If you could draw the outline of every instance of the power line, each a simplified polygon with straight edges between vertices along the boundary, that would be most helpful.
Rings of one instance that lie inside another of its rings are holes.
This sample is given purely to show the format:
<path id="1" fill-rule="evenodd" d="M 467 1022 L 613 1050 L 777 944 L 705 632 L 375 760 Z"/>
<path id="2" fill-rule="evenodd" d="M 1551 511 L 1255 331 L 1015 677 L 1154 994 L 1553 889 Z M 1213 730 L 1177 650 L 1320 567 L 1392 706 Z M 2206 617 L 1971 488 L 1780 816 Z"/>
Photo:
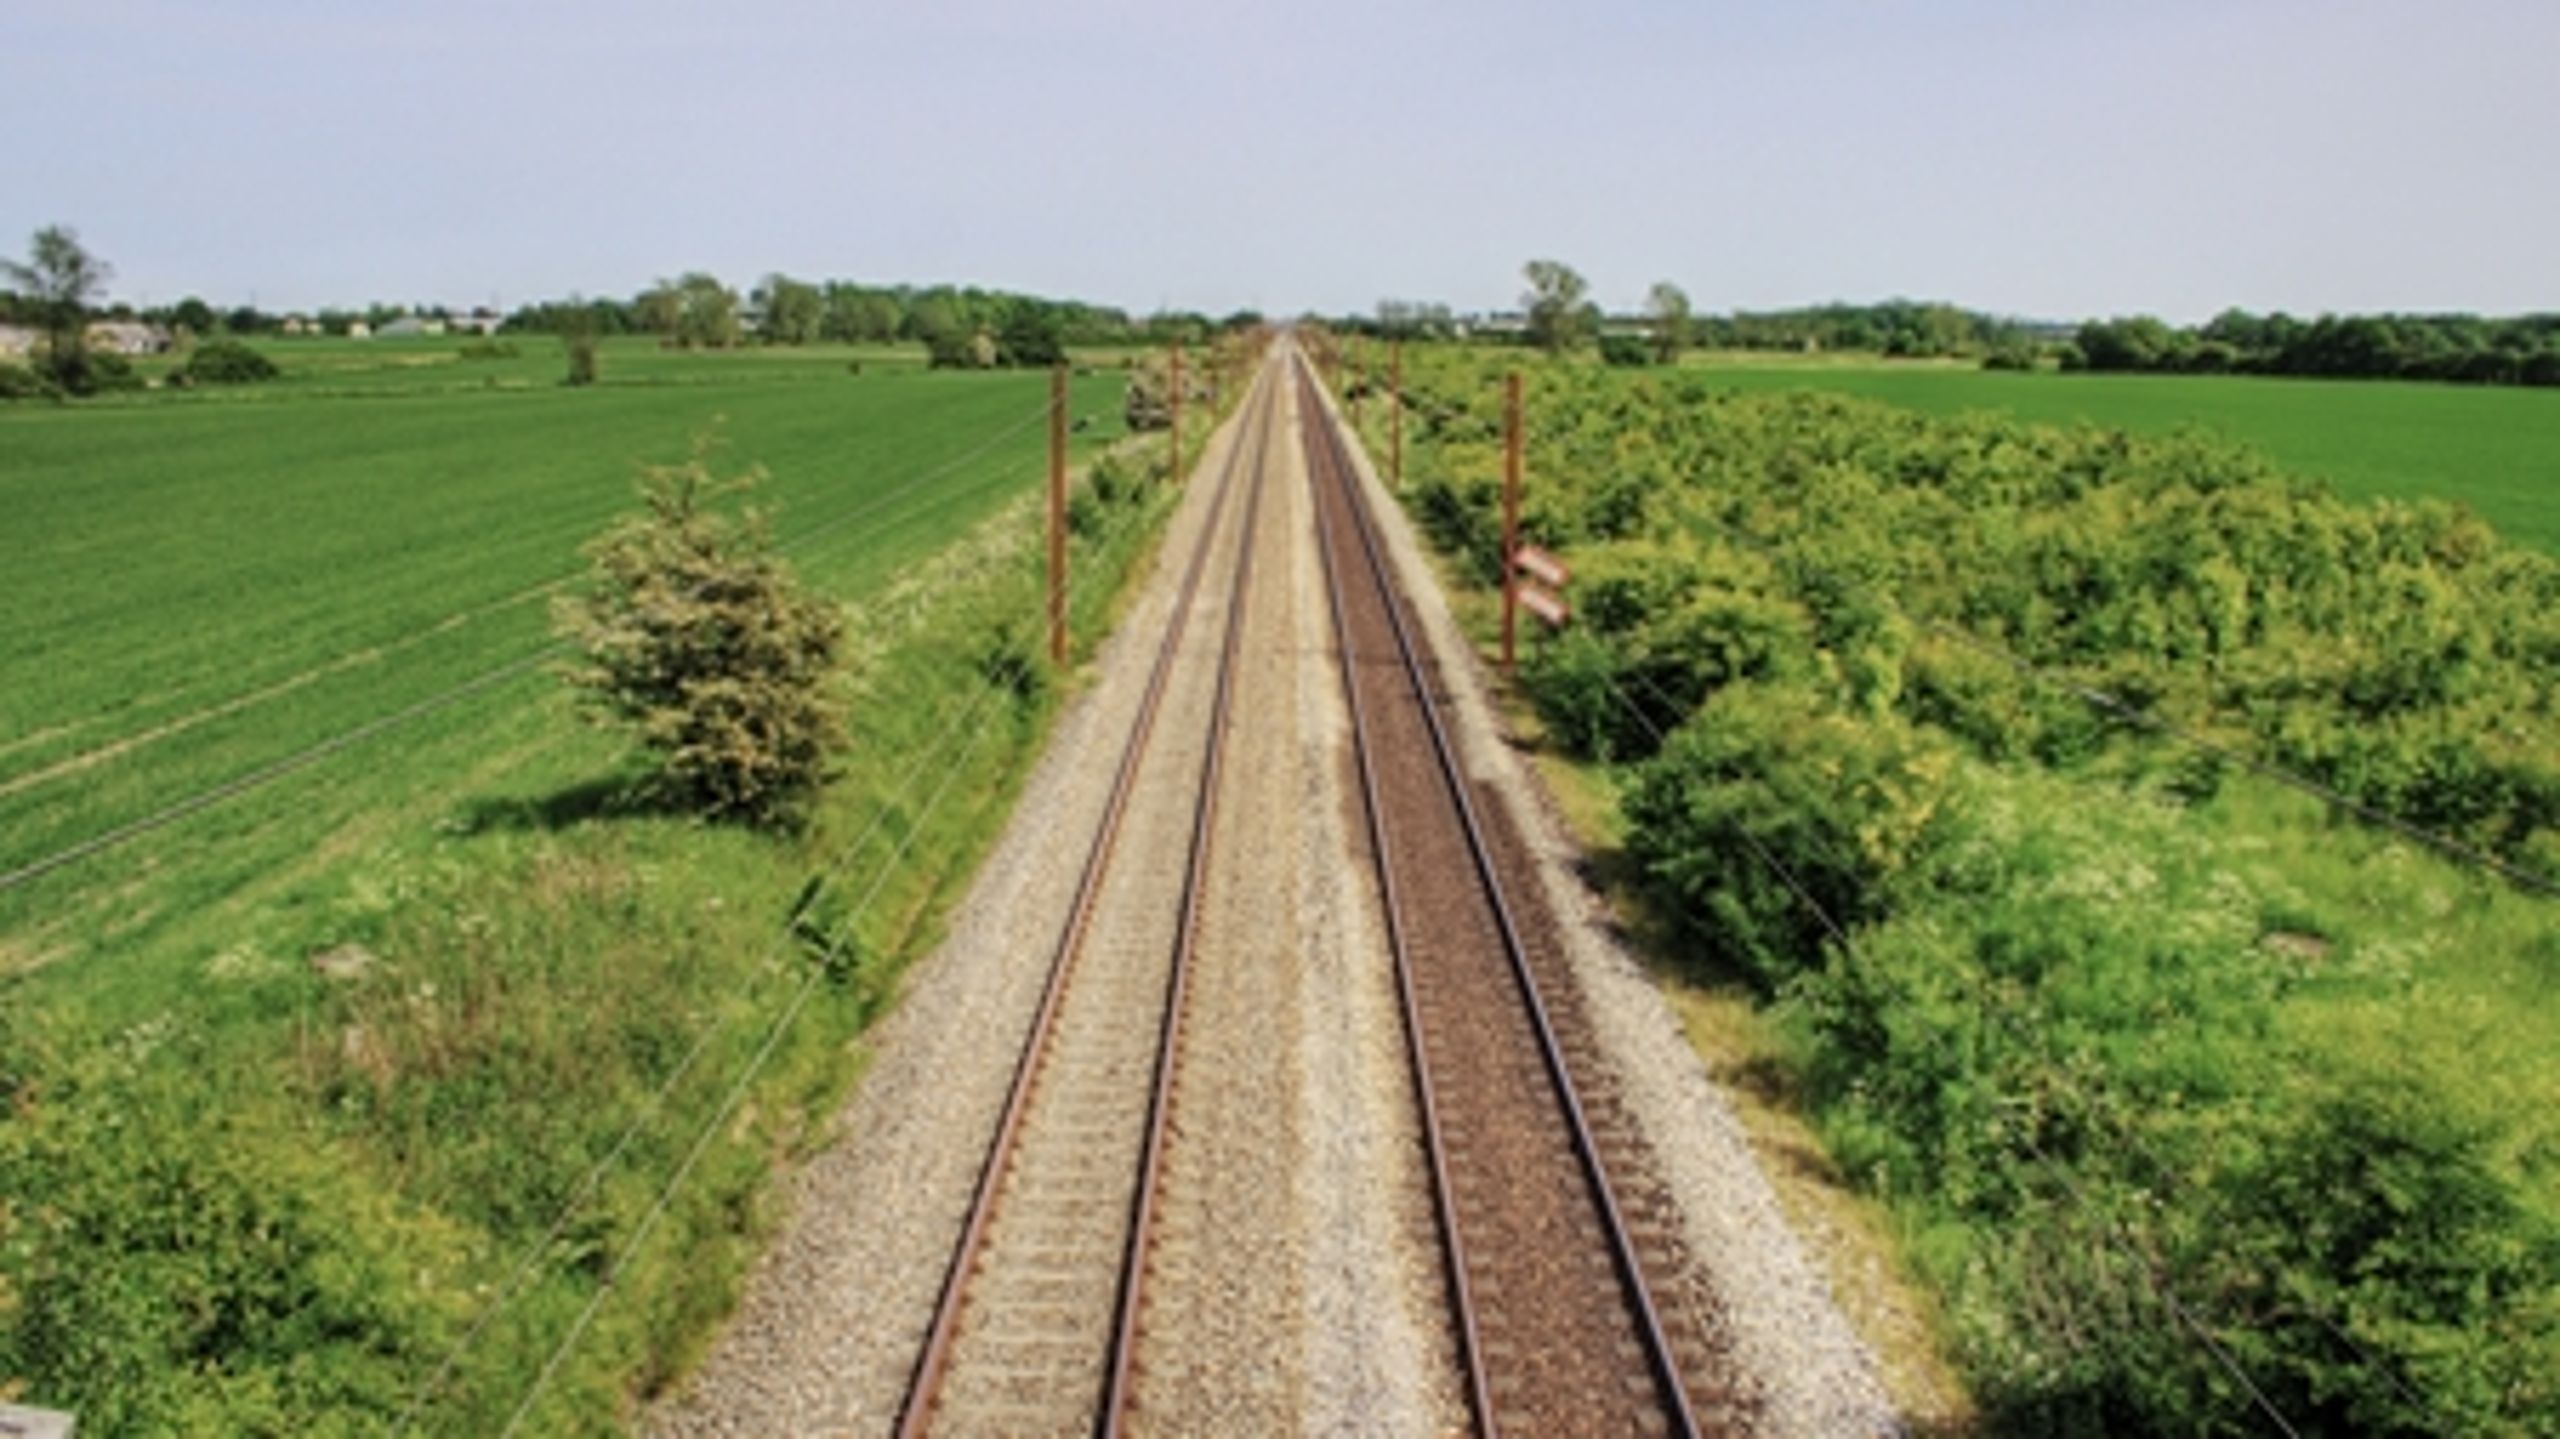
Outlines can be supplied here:
<path id="1" fill-rule="evenodd" d="M 2151 1273 L 2141 1254 L 2109 1224 L 2108 1235 L 2143 1274 L 2148 1284 L 2178 1320 L 2207 1349 L 2213 1359 L 2244 1388 L 2258 1408 L 2287 1436 L 2299 1436 L 2295 1427 L 2212 1334 L 2161 1279 Z M 1811 892 L 1796 874 L 1735 816 L 1724 815 L 1727 827 L 1810 913 L 1853 963 L 1865 963 L 1847 929 Z M 2053 1161 L 2037 1143 L 2031 1130 L 2022 1129 L 2019 1134 L 2040 1162 L 2061 1179 L 2084 1209 L 2091 1209 L 2082 1190 L 2069 1171 Z M 1662 730 L 1609 675 L 1601 676 L 1620 705 L 1654 735 L 1658 745 L 1665 740 Z M 1655 687 L 1656 698 L 1668 699 Z"/>
<path id="2" fill-rule="evenodd" d="M 2324 782 L 2271 759 L 2243 752 L 2103 690 L 2054 674 L 2050 668 L 1948 621 L 1913 611 L 1912 616 L 1925 628 L 1969 650 L 2004 663 L 2033 680 L 2136 726 L 2177 740 L 2221 760 L 2240 765 L 2460 861 L 2484 868 L 2521 887 L 2548 896 L 2560 896 L 2560 880 L 2513 864 L 2465 842 L 2348 795 Z M 1693 513 L 1768 559 L 1793 566 L 1849 593 L 1857 592 L 1859 582 L 1792 555 L 1731 521 L 1701 510 Z"/>
<path id="3" fill-rule="evenodd" d="M 265 786 L 379 736 L 405 726 L 524 673 L 569 650 L 566 641 L 553 641 L 530 653 L 483 672 L 403 708 L 324 739 L 263 766 L 0 874 L 0 894 L 54 871 L 167 826 L 210 807 Z M 784 551 L 877 510 L 958 469 L 1044 417 L 1049 407 L 1045 402 L 1036 412 L 979 446 L 775 547 Z"/>
<path id="4" fill-rule="evenodd" d="M 529 1246 L 503 1286 L 413 1398 L 400 1426 L 405 1429 L 436 1395 L 456 1367 L 495 1320 L 519 1298 L 539 1262 L 649 1122 L 662 1111 L 667 1099 L 717 1038 L 727 1032 L 736 1014 L 701 1033 L 601 1158 L 592 1164 L 540 1237 Z M 985 732 L 989 720 L 979 712 L 1011 683 L 1019 683 L 1031 672 L 1027 652 L 1014 654 L 1011 642 L 1023 640 L 1018 623 L 1004 631 L 1005 643 L 998 647 L 1010 669 L 1001 679 L 993 675 L 922 763 L 910 772 L 910 783 L 899 791 L 899 799 L 910 792 L 945 746 L 969 733 L 972 749 Z M 807 888 L 755 967 L 763 968 L 841 873 L 844 865 L 880 828 L 896 801 L 884 798 L 862 831 L 823 869 L 814 888 Z M 1102 553 L 1140 530 L 1152 517 L 1153 506 L 1137 506 L 1112 521 L 1112 527 L 1091 542 L 1092 550 Z M 1068 608 L 1093 595 L 1109 593 L 1110 586 L 1089 586 L 1090 573 L 1074 569 L 1066 578 Z M 860 916 L 860 907 L 845 923 L 845 934 Z M 1035 596 L 1035 609 L 1046 602 Z"/>
<path id="5" fill-rule="evenodd" d="M 616 1280 L 668 1211 L 675 1194 L 708 1148 L 711 1138 L 735 1108 L 807 1000 L 826 965 L 824 960 L 810 969 L 758 1049 L 702 1128 L 637 1228 L 616 1255 L 596 1289 L 544 1363 L 502 1431 L 510 1435 L 518 1430 L 612 1292 Z M 834 958 L 898 864 L 902 863 L 961 766 L 955 762 L 945 773 L 934 794 L 897 849 L 875 874 L 871 885 L 843 921 L 826 958 Z M 971 731 L 971 753 L 987 729 L 982 718 Z M 1117 523 L 1131 526 L 1147 510 L 1143 506 Z M 981 701 L 1002 687 L 991 683 L 980 697 Z M 1107 586 L 1086 593 L 1108 594 Z"/>

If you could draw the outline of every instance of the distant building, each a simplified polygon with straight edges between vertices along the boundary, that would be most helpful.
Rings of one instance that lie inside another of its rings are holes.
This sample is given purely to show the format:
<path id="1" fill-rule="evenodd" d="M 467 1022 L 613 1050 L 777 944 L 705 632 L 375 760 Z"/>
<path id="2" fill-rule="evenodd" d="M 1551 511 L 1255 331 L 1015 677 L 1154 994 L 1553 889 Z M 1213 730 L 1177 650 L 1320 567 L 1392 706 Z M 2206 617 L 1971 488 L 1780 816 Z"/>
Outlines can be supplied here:
<path id="1" fill-rule="evenodd" d="M 458 333 L 474 333 L 484 336 L 494 335 L 502 324 L 504 317 L 492 310 L 484 308 L 475 308 L 466 315 L 456 315 L 451 322 L 451 328 Z"/>
<path id="2" fill-rule="evenodd" d="M 90 349 L 129 356 L 162 353 L 170 347 L 171 337 L 167 330 L 159 326 L 138 321 L 113 320 L 94 322 L 89 325 L 84 336 Z"/>
<path id="3" fill-rule="evenodd" d="M 365 319 L 350 319 L 347 325 L 346 332 L 347 337 L 355 339 L 365 339 L 372 337 L 372 328 Z"/>
<path id="4" fill-rule="evenodd" d="M 446 333 L 446 321 L 431 317 L 405 316 L 382 325 L 375 333 L 378 337 L 393 338 L 428 336 L 440 336 Z"/>
<path id="5" fill-rule="evenodd" d="M 22 359 L 31 353 L 41 339 L 41 333 L 33 328 L 13 325 L 0 325 L 0 359 Z"/>

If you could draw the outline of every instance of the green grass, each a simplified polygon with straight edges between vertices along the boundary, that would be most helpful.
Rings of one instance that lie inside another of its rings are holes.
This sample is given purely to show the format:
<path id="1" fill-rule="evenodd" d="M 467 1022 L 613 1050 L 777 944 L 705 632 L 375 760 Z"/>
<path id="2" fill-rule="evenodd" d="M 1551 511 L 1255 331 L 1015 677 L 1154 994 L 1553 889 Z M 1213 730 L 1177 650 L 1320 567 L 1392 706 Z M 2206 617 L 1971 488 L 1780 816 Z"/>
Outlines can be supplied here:
<path id="1" fill-rule="evenodd" d="M 640 387 L 444 393 L 423 399 L 313 397 L 29 409 L 0 416 L 0 499 L 21 542 L 0 609 L 12 646 L 0 695 L 0 868 L 12 868 L 542 649 L 548 643 L 544 586 L 577 572 L 580 544 L 631 502 L 636 465 L 681 456 L 695 434 L 718 434 L 728 466 L 765 465 L 776 536 L 806 576 L 830 593 L 854 599 L 1038 481 L 1044 377 L 806 371 L 746 357 L 681 357 L 692 382 L 674 394 Z M 0 899 L 9 943 L 49 956 L 78 943 L 65 893 L 209 835 L 237 854 L 244 827 L 274 822 L 272 856 L 311 850 L 325 834 L 305 807 L 376 821 L 398 803 L 528 744 L 564 754 L 528 700 L 548 687 L 529 673 L 285 790 L 293 807 L 254 800 Z M 1118 432 L 1115 378 L 1080 379 L 1075 409 L 1094 418 L 1088 443 Z M 135 906 L 127 900 L 114 948 L 129 948 Z M 964 463 L 908 494 L 899 488 L 958 460 Z M 152 886 L 156 894 L 200 902 L 201 890 Z"/>
<path id="2" fill-rule="evenodd" d="M 2045 424 L 2084 422 L 2156 432 L 2192 424 L 2256 445 L 2290 471 L 2325 479 L 2350 498 L 2451 499 L 2468 505 L 2509 537 L 2560 552 L 2560 393 L 2516 388 L 2276 378 L 1991 372 L 1942 362 L 1888 362 L 1862 357 L 1770 357 L 1711 354 L 1690 359 L 1722 384 L 1745 390 L 1816 389 L 1858 394 L 1935 413 L 1993 409 Z"/>
<path id="3" fill-rule="evenodd" d="M 0 896 L 0 1397 L 80 1408 L 85 1432 L 384 1432 L 529 1251 L 541 1261 L 424 1418 L 428 1432 L 488 1432 L 503 1421 L 806 979 L 818 984 L 558 1378 L 538 1428 L 599 1431 L 696 1352 L 755 1249 L 774 1160 L 806 1151 L 862 1058 L 857 1041 L 999 827 L 1058 692 L 989 685 L 1037 613 L 1038 476 L 1044 376 L 951 374 L 763 355 L 662 356 L 651 349 L 607 374 L 663 363 L 667 383 L 356 391 L 313 370 L 244 395 L 153 394 L 101 405 L 0 411 L 0 495 L 21 545 L 1 594 L 0 869 L 107 828 L 544 647 L 542 584 L 575 569 L 579 544 L 632 502 L 635 464 L 674 458 L 719 416 L 723 471 L 764 464 L 776 535 L 804 577 L 854 610 L 847 678 L 855 745 L 805 833 L 771 836 L 703 825 L 638 803 L 621 739 L 582 724 L 558 681 L 534 669 L 304 771 Z M 1078 630 L 1097 635 L 1166 491 L 1078 543 Z M 1119 437 L 1117 376 L 1077 380 L 1084 453 Z M 794 546 L 805 535 L 945 466 L 931 484 Z M 634 1135 L 581 1205 L 577 1182 Z M 355 975 L 322 973 L 319 955 L 360 955 Z M 531 1247 L 564 1209 L 572 1221 L 555 1245 Z"/>

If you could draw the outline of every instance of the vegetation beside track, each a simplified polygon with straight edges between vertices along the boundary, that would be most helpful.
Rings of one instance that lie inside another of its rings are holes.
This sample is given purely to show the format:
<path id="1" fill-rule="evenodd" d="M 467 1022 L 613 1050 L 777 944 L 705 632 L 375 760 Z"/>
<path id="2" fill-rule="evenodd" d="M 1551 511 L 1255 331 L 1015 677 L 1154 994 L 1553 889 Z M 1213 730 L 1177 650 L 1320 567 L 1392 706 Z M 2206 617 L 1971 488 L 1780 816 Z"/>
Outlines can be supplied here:
<path id="1" fill-rule="evenodd" d="M 236 405 L 184 397 L 6 416 L 12 511 L 49 526 L 7 599 L 43 653 L 12 658 L 9 774 L 23 776 L 228 696 L 286 687 L 256 708 L 114 756 L 11 797 L 53 828 L 11 824 L 12 857 L 429 693 L 542 640 L 543 606 L 504 601 L 577 564 L 576 544 L 630 497 L 631 459 L 680 455 L 688 428 L 723 412 L 732 459 L 768 465 L 786 554 L 856 616 L 845 688 L 855 747 L 804 830 L 781 837 L 704 824 L 634 802 L 631 770 L 539 671 L 334 761 L 15 891 L 0 940 L 0 1396 L 79 1410 L 84 1432 L 392 1432 L 456 1347 L 470 1341 L 417 1421 L 425 1432 L 494 1432 L 591 1300 L 604 1299 L 535 1413 L 544 1432 L 613 1430 L 635 1398 L 682 1369 L 726 1307 L 766 1219 L 773 1160 L 808 1149 L 862 1057 L 858 1040 L 994 835 L 1059 696 L 1037 662 L 1039 424 L 972 454 L 1043 403 L 1040 378 L 773 372 L 725 355 L 694 358 L 684 386 L 310 401 L 278 423 L 293 378 Z M 1096 465 L 1076 496 L 1077 633 L 1090 643 L 1169 499 L 1155 437 Z M 1118 378 L 1093 377 L 1075 392 L 1088 445 L 1117 434 Z M 933 484 L 792 550 L 795 530 L 854 512 L 927 472 Z M 301 548 L 265 569 L 260 538 L 282 533 Z M 137 575 L 101 563 L 122 548 L 160 560 Z M 359 645 L 384 653 L 337 670 L 325 662 Z"/>
<path id="2" fill-rule="evenodd" d="M 2558 565 L 2441 506 L 2350 507 L 2221 442 L 1930 418 L 1836 397 L 1718 394 L 1707 380 L 1534 366 L 1526 534 L 1574 563 L 1575 628 L 1527 653 L 1521 685 L 1551 735 L 1620 795 L 1630 858 L 1678 929 L 1677 960 L 1691 977 L 1761 995 L 1837 1163 L 1891 1206 L 1911 1262 L 1939 1293 L 1959 1365 L 1998 1432 L 2257 1432 L 2271 1408 L 2307 1431 L 2532 1433 L 2560 1421 L 2560 1134 L 2540 1096 L 2560 1087 L 2560 1012 L 2549 999 L 2558 905 L 2405 841 L 2339 821 L 2311 799 L 2107 716 L 1961 638 L 1972 635 L 2250 753 L 2263 753 L 2546 874 L 2560 842 Z M 1483 359 L 1408 351 L 1407 502 L 1476 585 L 1495 575 L 1498 389 Z"/>
<path id="3" fill-rule="evenodd" d="M 2003 413 L 2034 424 L 2089 424 L 2159 435 L 2193 427 L 2262 450 L 2288 473 L 2322 478 L 2350 499 L 2447 500 L 2471 507 L 2507 537 L 2560 555 L 2560 489 L 2551 478 L 2560 460 L 2560 394 L 2534 390 L 2389 381 L 2348 382 L 2271 377 L 1990 372 L 1971 365 L 1840 355 L 1793 358 L 1755 354 L 1692 354 L 1684 368 L 1706 374 L 1719 389 L 1850 393 L 1949 417 L 1975 411 Z"/>

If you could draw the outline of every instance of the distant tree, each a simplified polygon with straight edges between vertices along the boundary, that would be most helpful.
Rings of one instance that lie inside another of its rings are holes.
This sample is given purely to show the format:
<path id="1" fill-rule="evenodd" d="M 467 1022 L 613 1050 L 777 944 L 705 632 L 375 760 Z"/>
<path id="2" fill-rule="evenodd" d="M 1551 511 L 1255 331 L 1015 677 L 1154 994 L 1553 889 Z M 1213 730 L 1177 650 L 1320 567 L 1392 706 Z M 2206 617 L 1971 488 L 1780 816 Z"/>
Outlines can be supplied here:
<path id="1" fill-rule="evenodd" d="M 185 328 L 196 335 L 208 334 L 216 325 L 216 314 L 210 305 L 199 297 L 189 296 L 177 302 L 170 312 L 171 324 Z"/>
<path id="2" fill-rule="evenodd" d="M 761 334 L 767 342 L 791 345 L 803 345 L 819 339 L 827 314 L 826 297 L 817 286 L 776 273 L 768 276 L 757 293 L 763 308 Z"/>
<path id="3" fill-rule="evenodd" d="M 864 343 L 885 343 L 896 338 L 905 319 L 904 308 L 895 295 L 881 291 L 866 291 L 859 296 L 852 306 L 853 323 L 850 338 Z"/>
<path id="4" fill-rule="evenodd" d="M 1533 259 L 1523 269 L 1530 288 L 1521 301 L 1528 318 L 1529 339 L 1552 354 L 1577 346 L 1596 330 L 1597 310 L 1588 300 L 1588 283 L 1579 273 L 1561 261 Z"/>
<path id="5" fill-rule="evenodd" d="M 555 628 L 583 657 L 565 673 L 602 719 L 627 723 L 658 761 L 658 785 L 667 796 L 713 817 L 763 825 L 785 824 L 803 815 L 843 737 L 843 718 L 828 688 L 844 626 L 837 608 L 805 590 L 772 552 L 764 517 L 752 508 L 735 517 L 718 508 L 719 501 L 758 482 L 759 471 L 720 481 L 709 470 L 709 440 L 698 438 L 689 462 L 643 470 L 644 513 L 623 519 L 588 548 L 593 577 L 584 593 L 565 598 L 555 610 Z"/>
<path id="6" fill-rule="evenodd" d="M 226 313 L 222 318 L 222 326 L 228 332 L 237 335 L 264 333 L 277 327 L 274 318 L 248 305 L 242 305 Z"/>
<path id="7" fill-rule="evenodd" d="M 261 382 L 277 378 L 279 368 L 263 354 L 236 339 L 223 338 L 198 346 L 182 369 L 190 384 L 241 384 Z"/>
<path id="8" fill-rule="evenodd" d="M 707 272 L 687 272 L 673 284 L 680 303 L 675 332 L 678 343 L 686 347 L 731 348 L 741 339 L 739 295 Z"/>
<path id="9" fill-rule="evenodd" d="M 92 367 L 85 337 L 91 301 L 101 294 L 113 268 L 84 250 L 73 230 L 56 224 L 34 232 L 28 262 L 0 262 L 0 274 L 31 303 L 47 336 L 47 353 L 42 364 L 52 380 L 66 392 L 85 395 L 93 389 Z"/>
<path id="10" fill-rule="evenodd" d="M 684 316 L 684 297 L 673 282 L 663 280 L 637 296 L 633 307 L 639 326 L 643 331 L 660 336 L 663 341 L 672 343 L 677 337 Z"/>
<path id="11" fill-rule="evenodd" d="M 551 321 L 563 340 L 567 366 L 564 382 L 571 387 L 584 387 L 596 383 L 600 370 L 598 331 L 598 314 L 595 308 L 573 300 L 568 304 L 557 308 Z"/>
<path id="12" fill-rule="evenodd" d="M 1055 307 L 1036 303 L 1017 304 L 1006 318 L 997 336 L 1000 362 L 1009 366 L 1044 367 L 1058 363 L 1066 357 L 1063 317 Z"/>
<path id="13" fill-rule="evenodd" d="M 1655 361 L 1664 364 L 1674 363 L 1691 342 L 1693 325 L 1690 299 L 1680 287 L 1670 281 L 1661 281 L 1652 286 L 1647 300 L 1647 311 L 1653 331 L 1652 339 Z"/>

